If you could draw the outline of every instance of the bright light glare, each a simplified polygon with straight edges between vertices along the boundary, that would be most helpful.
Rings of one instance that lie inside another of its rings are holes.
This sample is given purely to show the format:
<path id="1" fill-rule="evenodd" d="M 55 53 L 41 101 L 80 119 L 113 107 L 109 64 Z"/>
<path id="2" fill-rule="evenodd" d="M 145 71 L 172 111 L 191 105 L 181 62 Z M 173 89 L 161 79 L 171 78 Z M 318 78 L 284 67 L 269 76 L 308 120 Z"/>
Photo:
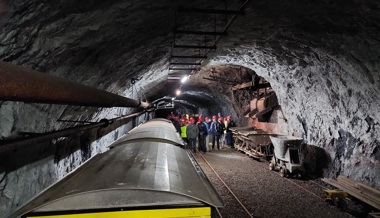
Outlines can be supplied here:
<path id="1" fill-rule="evenodd" d="M 181 79 L 181 83 L 185 83 L 189 76 L 186 76 Z"/>
<path id="2" fill-rule="evenodd" d="M 177 96 L 181 94 L 181 90 L 177 89 L 176 92 L 176 94 Z"/>

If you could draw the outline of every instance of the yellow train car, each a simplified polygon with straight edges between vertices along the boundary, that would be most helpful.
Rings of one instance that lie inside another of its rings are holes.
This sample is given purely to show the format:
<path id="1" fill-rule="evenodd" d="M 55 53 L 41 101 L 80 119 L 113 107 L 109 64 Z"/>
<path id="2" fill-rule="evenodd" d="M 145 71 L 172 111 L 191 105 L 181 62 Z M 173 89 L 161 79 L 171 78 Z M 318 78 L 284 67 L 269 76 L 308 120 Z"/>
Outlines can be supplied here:
<path id="1" fill-rule="evenodd" d="M 111 146 L 109 151 L 97 155 L 73 172 L 47 189 L 17 210 L 11 217 L 44 218 L 77 218 L 86 217 L 119 218 L 123 217 L 134 218 L 172 218 L 176 217 L 199 218 L 214 217 L 215 207 L 222 207 L 224 203 L 190 152 L 180 148 L 178 143 L 182 143 L 174 129 L 168 120 L 157 119 L 148 122 L 134 129 Z"/>

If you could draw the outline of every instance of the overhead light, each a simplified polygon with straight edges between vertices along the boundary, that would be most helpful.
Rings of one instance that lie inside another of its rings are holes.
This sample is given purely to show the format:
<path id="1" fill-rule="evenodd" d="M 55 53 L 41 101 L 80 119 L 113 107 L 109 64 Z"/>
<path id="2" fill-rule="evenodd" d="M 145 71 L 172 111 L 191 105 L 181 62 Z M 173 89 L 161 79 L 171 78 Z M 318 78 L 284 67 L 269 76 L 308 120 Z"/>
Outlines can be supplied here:
<path id="1" fill-rule="evenodd" d="M 185 76 L 181 79 L 181 83 L 185 83 L 187 80 L 189 76 Z"/>
<path id="2" fill-rule="evenodd" d="M 178 97 L 181 93 L 181 90 L 179 89 L 176 90 L 176 94 Z"/>

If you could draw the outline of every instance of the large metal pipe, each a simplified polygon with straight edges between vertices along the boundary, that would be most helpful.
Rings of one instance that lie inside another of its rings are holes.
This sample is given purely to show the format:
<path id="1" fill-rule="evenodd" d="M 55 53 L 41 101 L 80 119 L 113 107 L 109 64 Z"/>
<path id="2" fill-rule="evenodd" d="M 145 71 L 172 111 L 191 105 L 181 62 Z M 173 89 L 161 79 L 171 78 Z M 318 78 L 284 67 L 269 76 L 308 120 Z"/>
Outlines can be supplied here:
<path id="1" fill-rule="evenodd" d="M 31 145 L 45 141 L 51 140 L 56 138 L 65 137 L 74 134 L 76 134 L 83 131 L 101 127 L 105 127 L 115 122 L 125 122 L 146 112 L 143 111 L 139 112 L 125 116 L 120 117 L 109 120 L 104 119 L 94 123 L 68 128 L 56 131 L 41 134 L 23 139 L 18 139 L 14 141 L 8 142 L 1 144 L 0 142 L 0 154 L 2 154 L 16 150 L 22 148 L 22 147 Z"/>
<path id="2" fill-rule="evenodd" d="M 64 79 L 42 73 L 23 67 L 0 61 L 0 101 L 17 101 L 41 103 L 75 105 L 84 106 L 107 107 L 139 107 L 146 108 L 151 106 L 151 104 L 128 98 L 88 86 L 80 84 Z"/>

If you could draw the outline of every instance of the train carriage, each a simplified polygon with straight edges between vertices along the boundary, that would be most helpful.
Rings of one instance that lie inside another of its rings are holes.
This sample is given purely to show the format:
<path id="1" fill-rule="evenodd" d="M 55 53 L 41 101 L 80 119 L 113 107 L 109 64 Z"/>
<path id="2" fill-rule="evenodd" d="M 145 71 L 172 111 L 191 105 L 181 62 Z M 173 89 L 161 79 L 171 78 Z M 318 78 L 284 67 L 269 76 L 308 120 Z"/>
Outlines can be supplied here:
<path id="1" fill-rule="evenodd" d="M 155 119 L 134 129 L 112 145 L 109 151 L 97 155 L 60 181 L 50 187 L 15 212 L 11 217 L 58 217 L 62 218 L 77 217 L 213 217 L 214 207 L 223 207 L 223 202 L 197 163 L 191 153 L 177 146 L 182 141 L 176 139 L 175 127 L 170 127 L 167 120 Z M 149 133 L 144 141 L 143 132 Z"/>

